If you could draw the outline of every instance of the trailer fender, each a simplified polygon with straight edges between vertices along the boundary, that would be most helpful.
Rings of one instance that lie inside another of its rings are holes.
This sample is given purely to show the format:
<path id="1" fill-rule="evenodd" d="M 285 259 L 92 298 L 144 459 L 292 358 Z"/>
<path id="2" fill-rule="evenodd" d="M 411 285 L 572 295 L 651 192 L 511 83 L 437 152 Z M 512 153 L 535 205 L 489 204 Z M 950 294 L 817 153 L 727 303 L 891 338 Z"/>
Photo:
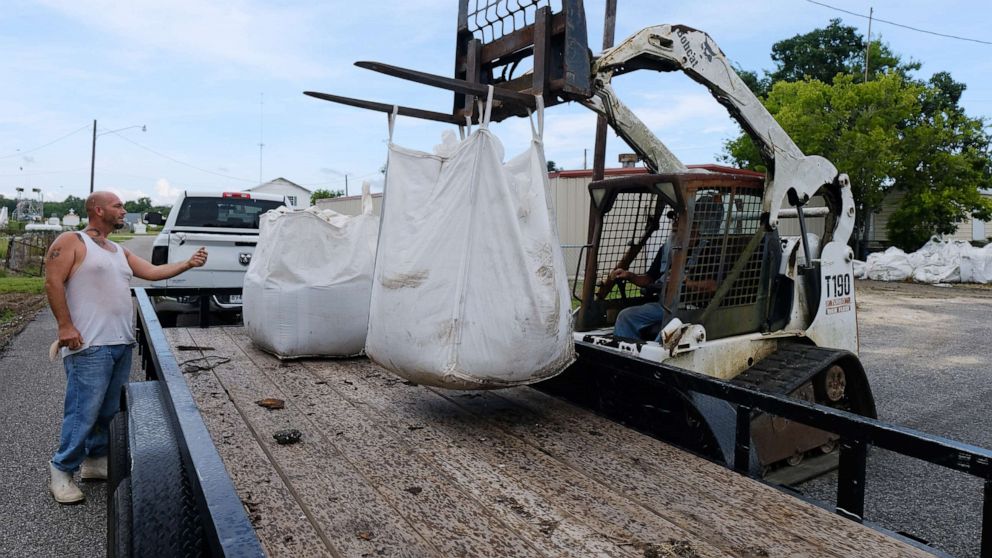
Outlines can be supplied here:
<path id="1" fill-rule="evenodd" d="M 134 556 L 191 556 L 206 550 L 205 540 L 198 512 L 183 466 L 174 428 L 160 382 L 150 381 L 130 383 L 125 387 L 127 447 L 129 451 L 128 469 L 126 477 L 130 495 L 130 545 L 123 545 L 118 541 L 108 541 L 108 548 L 129 548 Z M 124 521 L 123 510 L 119 508 L 112 514 L 116 521 Z"/>

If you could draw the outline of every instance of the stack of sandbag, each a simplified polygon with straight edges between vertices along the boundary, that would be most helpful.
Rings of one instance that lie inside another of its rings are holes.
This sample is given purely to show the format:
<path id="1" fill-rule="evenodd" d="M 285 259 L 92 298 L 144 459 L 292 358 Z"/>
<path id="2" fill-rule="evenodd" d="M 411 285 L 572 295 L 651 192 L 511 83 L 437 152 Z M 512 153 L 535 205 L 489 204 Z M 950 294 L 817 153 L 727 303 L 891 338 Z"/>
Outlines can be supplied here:
<path id="1" fill-rule="evenodd" d="M 261 220 L 259 241 L 245 277 L 243 295 L 243 314 L 247 332 L 255 345 L 282 358 L 313 356 L 352 356 L 362 353 L 368 324 L 368 313 L 379 219 L 373 215 L 371 197 L 366 183 L 363 187 L 363 213 L 352 217 L 314 207 L 299 212 L 282 208 L 266 213 Z"/>
<path id="2" fill-rule="evenodd" d="M 992 283 L 992 244 L 988 244 L 981 248 L 972 247 L 970 250 L 963 252 L 961 256 L 960 269 L 961 281 L 965 282 L 987 284 Z"/>
<path id="3" fill-rule="evenodd" d="M 909 279 L 922 283 L 992 283 L 992 244 L 981 248 L 974 247 L 968 242 L 960 240 L 945 240 L 939 237 L 934 237 L 918 250 L 908 254 L 895 247 L 891 247 L 883 252 L 870 254 L 865 262 L 859 266 L 859 262 L 855 262 L 855 277 L 886 281 L 901 281 Z"/>
<path id="4" fill-rule="evenodd" d="M 867 279 L 883 281 L 902 281 L 911 277 L 913 273 L 913 268 L 905 252 L 895 247 L 891 247 L 881 253 L 874 253 L 869 255 L 866 261 L 865 275 Z"/>
<path id="5" fill-rule="evenodd" d="M 536 382 L 559 373 L 574 360 L 570 304 L 564 260 L 557 237 L 542 145 L 543 107 L 538 106 L 538 121 L 529 150 L 503 164 L 503 145 L 488 128 L 490 97 L 481 126 L 460 143 L 452 134 L 433 154 L 406 149 L 392 143 L 393 118 L 390 122 L 390 143 L 381 227 L 372 294 L 366 351 L 369 357 L 384 367 L 416 383 L 455 389 L 497 388 Z"/>

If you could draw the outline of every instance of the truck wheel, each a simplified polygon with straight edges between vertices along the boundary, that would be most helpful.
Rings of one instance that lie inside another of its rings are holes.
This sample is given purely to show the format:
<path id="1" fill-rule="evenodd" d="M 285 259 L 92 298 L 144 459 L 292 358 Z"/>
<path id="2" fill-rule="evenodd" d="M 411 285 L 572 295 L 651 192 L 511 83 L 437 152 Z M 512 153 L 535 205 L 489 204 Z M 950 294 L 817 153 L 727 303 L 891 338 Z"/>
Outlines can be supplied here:
<path id="1" fill-rule="evenodd" d="M 131 535 L 132 529 L 132 508 L 130 479 L 124 478 L 108 498 L 108 507 L 107 548 L 108 558 L 132 558 L 133 552 Z"/>
<path id="2" fill-rule="evenodd" d="M 111 421 L 108 432 L 109 441 L 107 494 L 112 494 L 121 481 L 130 475 L 129 464 L 129 451 L 127 439 L 127 420 L 126 411 L 119 411 Z M 111 499 L 108 498 L 108 506 Z"/>

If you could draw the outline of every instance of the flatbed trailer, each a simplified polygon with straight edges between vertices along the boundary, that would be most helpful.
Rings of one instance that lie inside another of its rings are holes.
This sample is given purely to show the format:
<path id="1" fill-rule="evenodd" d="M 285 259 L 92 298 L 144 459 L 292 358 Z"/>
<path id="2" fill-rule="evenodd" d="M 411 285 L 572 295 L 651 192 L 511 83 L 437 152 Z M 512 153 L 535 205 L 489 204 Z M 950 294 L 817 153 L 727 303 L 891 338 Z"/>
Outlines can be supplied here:
<path id="1" fill-rule="evenodd" d="M 450 391 L 411 384 L 363 358 L 281 361 L 253 346 L 243 327 L 173 328 L 165 333 L 179 360 L 211 368 L 185 373 L 189 388 L 266 552 L 272 556 L 603 556 L 925 556 L 930 554 L 529 387 L 492 391 Z M 300 442 L 281 446 L 273 436 L 282 429 L 300 431 Z M 266 399 L 282 399 L 286 407 L 274 411 L 257 403 Z"/>
<path id="2" fill-rule="evenodd" d="M 665 383 L 727 401 L 738 410 L 735 467 L 700 457 L 537 389 L 524 387 L 492 391 L 449 391 L 412 384 L 363 358 L 279 360 L 253 346 L 243 327 L 210 327 L 205 308 L 199 327 L 161 329 L 149 298 L 156 290 L 137 289 L 139 354 L 148 380 L 126 385 L 122 411 L 111 424 L 107 546 L 110 556 L 645 556 L 870 556 L 874 557 L 942 555 L 929 546 L 863 521 L 865 465 L 869 446 L 883 448 L 985 479 L 981 557 L 991 556 L 992 472 L 991 451 L 836 410 L 753 390 L 636 359 L 602 372 L 612 382 L 635 377 L 644 390 Z M 841 435 L 837 507 L 819 504 L 747 476 L 750 416 L 764 411 Z M 280 444 L 275 434 L 295 430 L 300 434 L 297 443 Z M 594 362 L 601 351 L 579 344 L 579 357 Z M 558 381 L 583 382 L 582 376 L 565 374 Z M 188 289 L 174 294 L 203 295 Z"/>

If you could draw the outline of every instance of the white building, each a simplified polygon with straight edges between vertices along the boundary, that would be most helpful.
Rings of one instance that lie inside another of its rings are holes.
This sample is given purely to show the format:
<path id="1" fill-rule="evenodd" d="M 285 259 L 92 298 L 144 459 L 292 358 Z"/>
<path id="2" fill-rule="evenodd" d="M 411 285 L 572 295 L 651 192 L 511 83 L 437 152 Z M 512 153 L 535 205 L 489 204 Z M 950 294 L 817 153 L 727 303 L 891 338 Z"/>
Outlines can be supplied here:
<path id="1" fill-rule="evenodd" d="M 310 202 L 311 190 L 290 181 L 284 178 L 280 177 L 263 184 L 250 188 L 245 191 L 282 195 L 287 196 L 292 207 L 296 209 L 306 208 L 310 206 Z"/>

